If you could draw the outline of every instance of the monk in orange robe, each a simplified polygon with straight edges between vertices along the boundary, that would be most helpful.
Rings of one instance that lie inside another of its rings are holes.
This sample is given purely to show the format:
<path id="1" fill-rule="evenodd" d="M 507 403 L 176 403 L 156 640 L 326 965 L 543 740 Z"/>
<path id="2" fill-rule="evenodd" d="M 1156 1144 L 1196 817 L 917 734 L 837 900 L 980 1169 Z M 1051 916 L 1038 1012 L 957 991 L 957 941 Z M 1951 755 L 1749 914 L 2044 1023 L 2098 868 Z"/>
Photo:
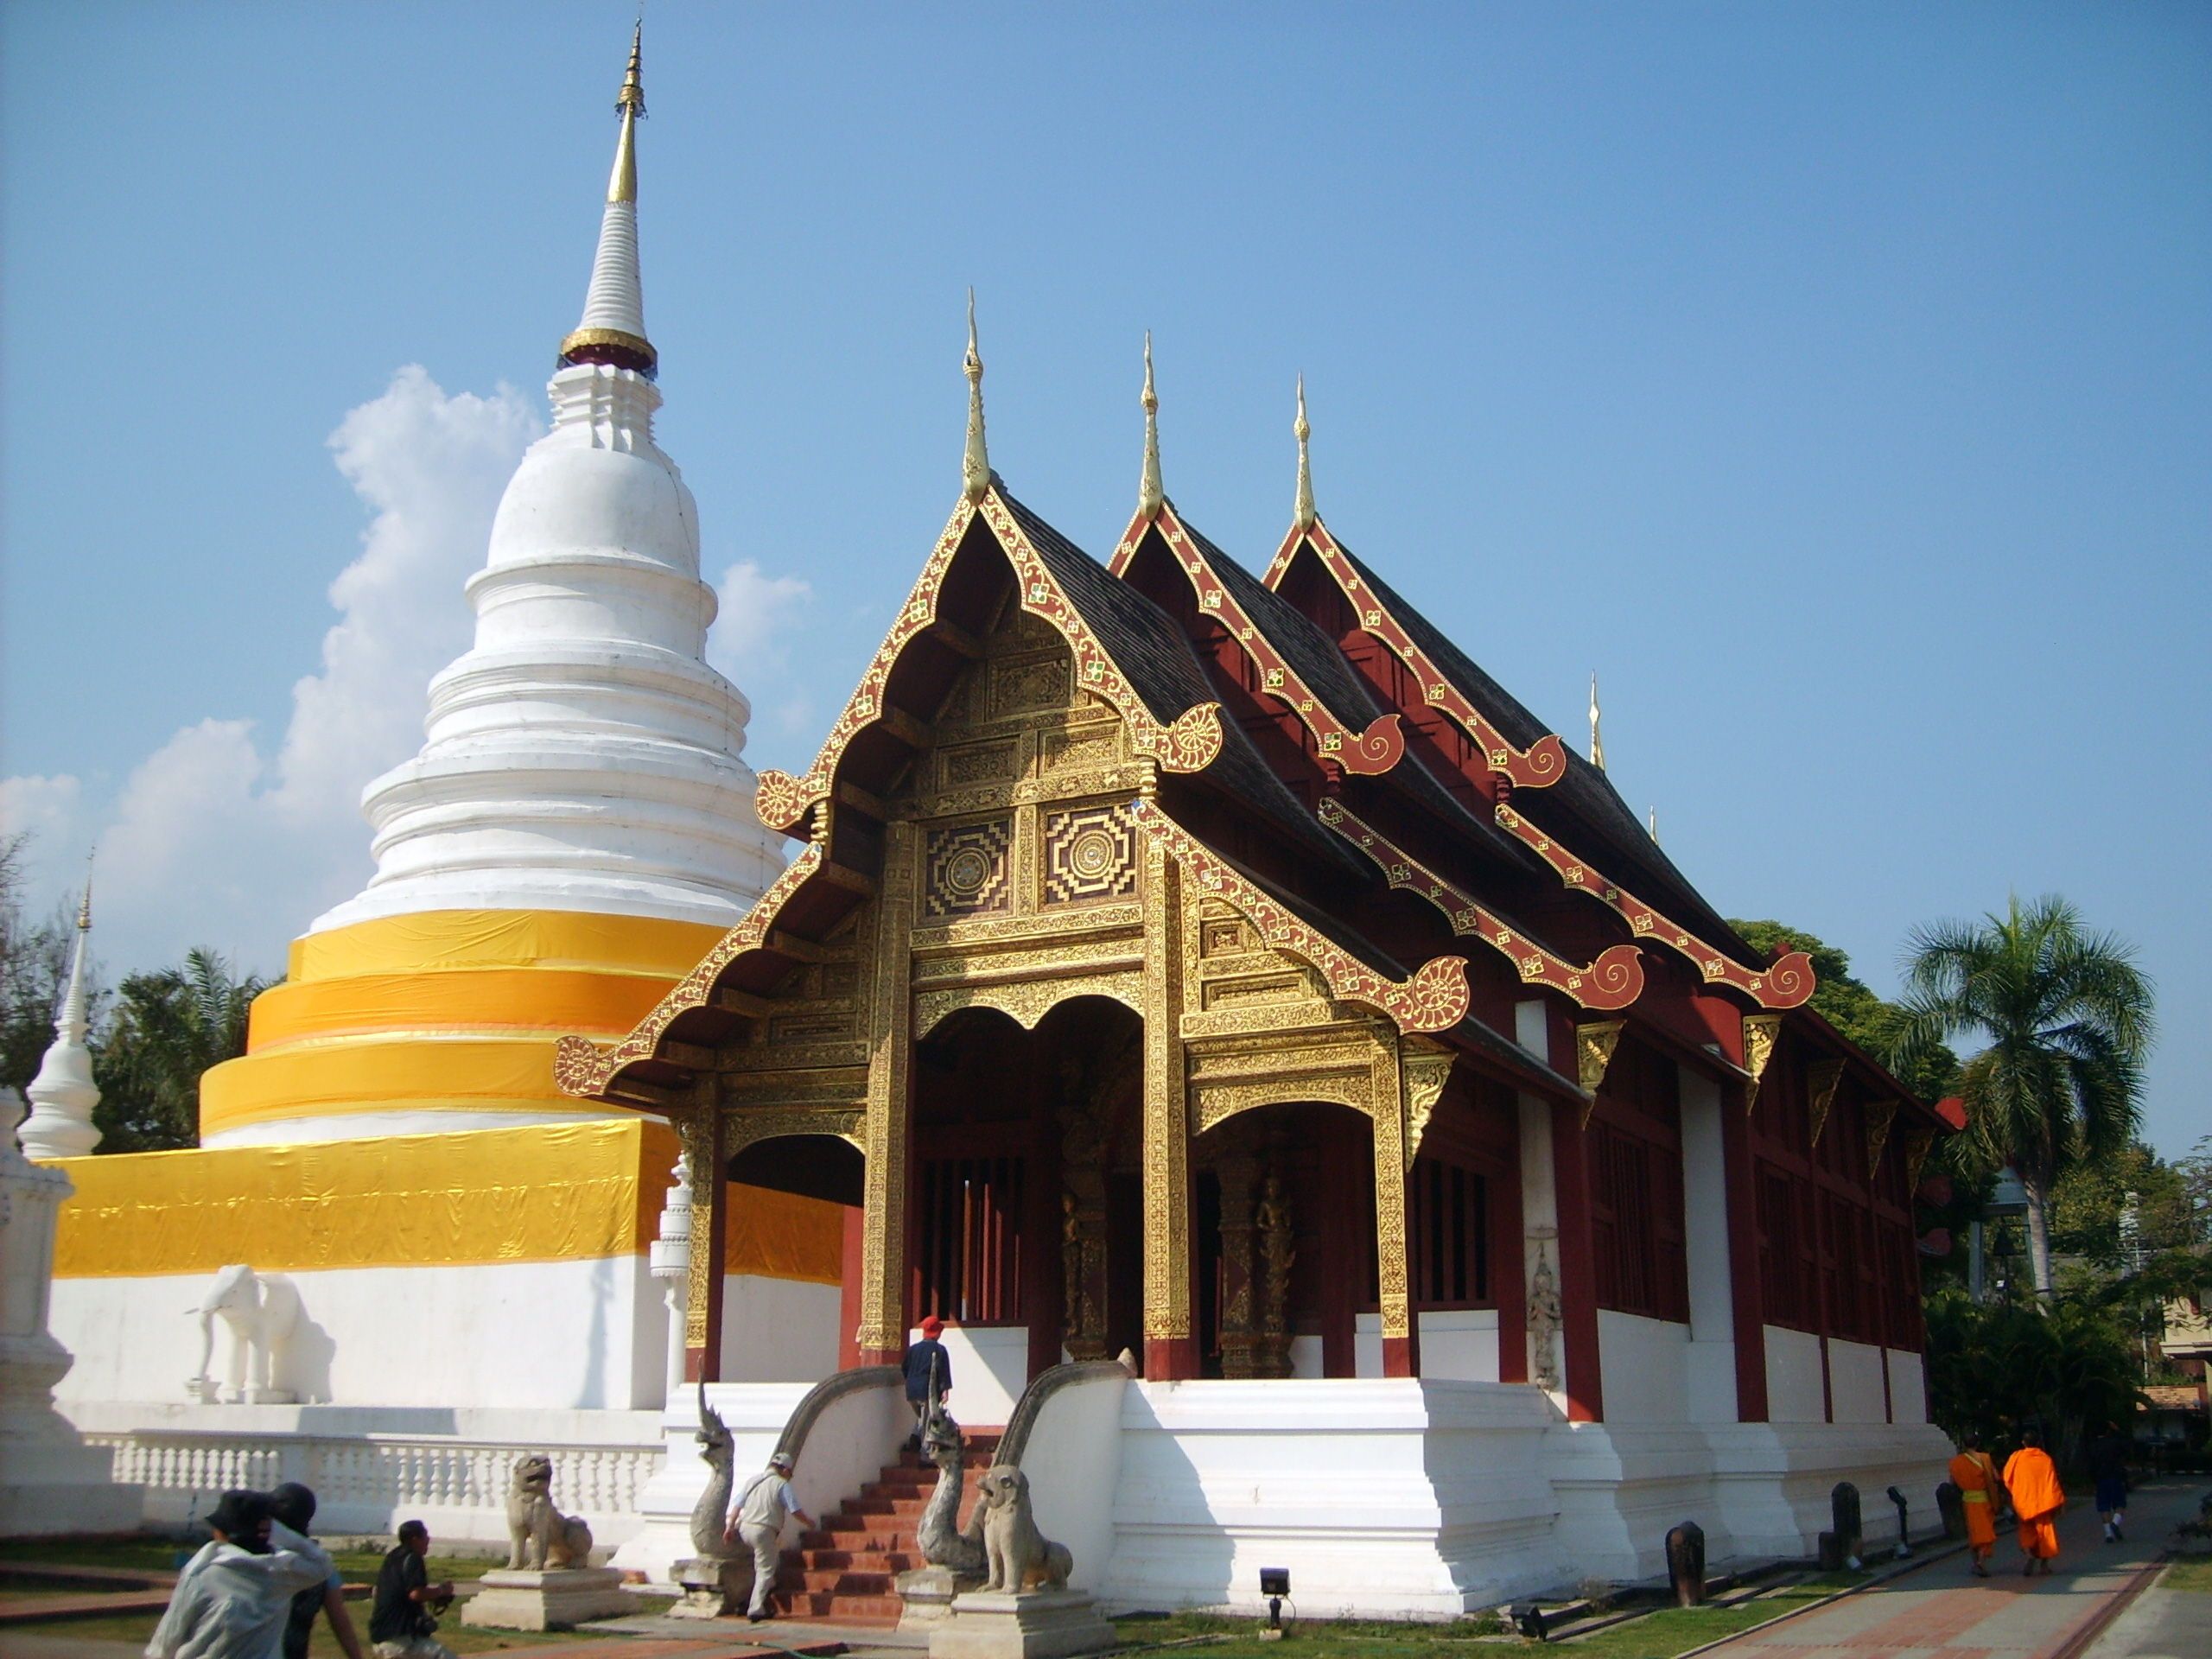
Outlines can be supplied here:
<path id="1" fill-rule="evenodd" d="M 2025 1556 L 2023 1576 L 2050 1573 L 2050 1561 L 2059 1553 L 2055 1522 L 2064 1505 L 2064 1497 L 2053 1461 L 2041 1446 L 2041 1434 L 2031 1427 L 2023 1432 L 2023 1446 L 2008 1459 L 2003 1475 L 2018 1518 L 2019 1542 Z"/>
<path id="2" fill-rule="evenodd" d="M 1987 1561 L 1994 1548 L 1996 1506 L 2005 1492 L 1996 1465 L 1983 1448 L 1981 1434 L 1970 1429 L 1961 1436 L 1961 1451 L 1948 1462 L 1948 1478 L 1961 1493 L 1969 1547 L 1971 1571 L 1977 1576 L 1988 1577 Z"/>

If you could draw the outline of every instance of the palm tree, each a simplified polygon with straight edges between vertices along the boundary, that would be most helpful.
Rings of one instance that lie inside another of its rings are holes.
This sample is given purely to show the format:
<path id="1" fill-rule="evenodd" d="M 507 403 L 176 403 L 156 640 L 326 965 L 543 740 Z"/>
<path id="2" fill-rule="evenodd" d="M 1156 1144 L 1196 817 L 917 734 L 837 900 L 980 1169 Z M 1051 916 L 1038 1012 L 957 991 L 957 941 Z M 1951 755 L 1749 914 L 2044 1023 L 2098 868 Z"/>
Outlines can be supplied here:
<path id="1" fill-rule="evenodd" d="M 2130 1142 L 2139 1125 L 2142 1067 L 2154 1030 L 2152 988 L 2124 942 L 2085 930 L 2075 906 L 2052 895 L 2024 906 L 2015 895 L 2005 913 L 1971 923 L 1942 923 L 1914 931 L 1904 963 L 1906 1020 L 1897 1053 L 1904 1064 L 1954 1035 L 1986 1037 L 1989 1046 L 1966 1062 L 1960 1075 L 1970 1134 L 1993 1161 L 2011 1163 L 2025 1188 L 2031 1269 L 2038 1295 L 2048 1300 L 2052 1289 L 2047 1206 L 2052 1185 L 2069 1166 L 2115 1154 Z"/>
<path id="2" fill-rule="evenodd" d="M 233 978 L 230 963 L 215 952 L 195 948 L 181 967 L 127 976 L 119 988 L 112 1020 L 95 1065 L 104 1095 L 94 1117 L 109 1136 L 101 1150 L 130 1152 L 196 1145 L 200 1076 L 211 1066 L 245 1052 L 250 1005 L 269 982 L 252 974 Z"/>

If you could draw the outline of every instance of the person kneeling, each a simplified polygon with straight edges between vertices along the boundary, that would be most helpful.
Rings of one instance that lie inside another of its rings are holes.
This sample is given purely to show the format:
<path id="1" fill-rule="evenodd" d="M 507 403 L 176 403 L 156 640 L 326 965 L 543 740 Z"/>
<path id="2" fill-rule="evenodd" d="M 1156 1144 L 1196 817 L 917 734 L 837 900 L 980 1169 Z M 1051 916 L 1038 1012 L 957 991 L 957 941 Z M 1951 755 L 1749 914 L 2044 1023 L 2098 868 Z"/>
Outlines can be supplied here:
<path id="1" fill-rule="evenodd" d="M 426 1525 L 421 1520 L 409 1520 L 397 1529 L 397 1544 L 385 1557 L 378 1573 L 370 1623 L 370 1637 L 379 1659 L 457 1659 L 449 1649 L 434 1638 L 438 1624 L 435 1615 L 450 1605 L 454 1591 L 450 1581 L 430 1584 L 424 1564 L 430 1541 Z"/>

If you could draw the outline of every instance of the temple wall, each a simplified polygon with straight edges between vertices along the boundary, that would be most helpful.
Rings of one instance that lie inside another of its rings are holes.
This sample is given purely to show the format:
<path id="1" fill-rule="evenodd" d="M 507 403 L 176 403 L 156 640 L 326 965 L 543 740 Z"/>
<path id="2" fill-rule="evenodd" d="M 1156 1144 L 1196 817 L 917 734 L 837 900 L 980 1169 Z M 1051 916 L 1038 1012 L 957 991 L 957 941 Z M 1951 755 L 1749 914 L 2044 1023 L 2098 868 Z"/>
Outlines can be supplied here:
<path id="1" fill-rule="evenodd" d="M 1891 1419 L 1894 1423 L 1910 1425 L 1927 1422 L 1927 1387 L 1923 1357 L 1919 1353 L 1891 1349 L 1885 1353 L 1891 1377 Z"/>
<path id="2" fill-rule="evenodd" d="M 968 1427 L 1004 1426 L 1027 1382 L 1029 1332 L 1027 1325 L 947 1326 L 940 1335 L 951 1366 L 953 1379 L 950 1408 L 956 1420 Z M 921 1332 L 917 1327 L 909 1332 L 909 1341 L 918 1339 Z"/>
<path id="3" fill-rule="evenodd" d="M 1882 1350 L 1876 1347 L 1831 1337 L 1827 1346 L 1831 1395 L 1833 1421 L 1840 1424 L 1873 1424 L 1889 1421 L 1885 1398 L 1885 1366 Z"/>
<path id="4" fill-rule="evenodd" d="M 739 1274 L 724 1277 L 721 1380 L 728 1382 L 814 1382 L 838 1370 L 841 1291 L 839 1286 Z"/>
<path id="5" fill-rule="evenodd" d="M 272 1384 L 312 1404 L 388 1407 L 516 1407 L 590 1410 L 657 1408 L 664 1389 L 666 1313 L 643 1257 L 629 1254 L 563 1261 L 441 1266 L 359 1268 L 287 1273 L 300 1294 L 301 1321 L 272 1374 Z M 204 1274 L 60 1278 L 54 1284 L 52 1331 L 78 1357 L 56 1392 L 66 1412 L 86 1402 L 187 1402 L 186 1382 L 199 1374 L 203 1334 L 194 1310 L 212 1281 Z M 219 1319 L 208 1371 L 219 1382 L 226 1376 L 230 1339 Z"/>
<path id="6" fill-rule="evenodd" d="M 1770 1325 L 1764 1327 L 1768 1396 L 1768 1421 L 1776 1423 L 1821 1423 L 1827 1416 L 1821 1340 L 1815 1334 Z"/>
<path id="7" fill-rule="evenodd" d="M 1598 1317 L 1606 1420 L 1609 1423 L 1686 1422 L 1693 1417 L 1688 1382 L 1689 1326 L 1678 1323 L 1600 1309 Z"/>

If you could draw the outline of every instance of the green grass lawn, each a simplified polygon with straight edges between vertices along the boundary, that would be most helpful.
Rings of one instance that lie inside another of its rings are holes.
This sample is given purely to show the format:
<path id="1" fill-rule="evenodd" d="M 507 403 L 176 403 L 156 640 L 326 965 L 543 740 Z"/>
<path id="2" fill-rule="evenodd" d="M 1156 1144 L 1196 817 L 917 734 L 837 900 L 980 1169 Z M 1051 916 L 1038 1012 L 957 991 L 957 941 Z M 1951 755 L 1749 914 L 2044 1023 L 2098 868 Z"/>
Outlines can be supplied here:
<path id="1" fill-rule="evenodd" d="M 2159 1582 L 2160 1587 L 2171 1590 L 2212 1593 L 2212 1558 L 2193 1557 L 2177 1560 L 2171 1563 Z"/>
<path id="2" fill-rule="evenodd" d="M 130 1571 L 175 1572 L 199 1547 L 161 1540 L 137 1539 L 115 1541 L 0 1541 L 0 1562 L 45 1562 Z M 425 1563 L 430 1581 L 471 1581 L 505 1563 L 490 1556 L 448 1556 L 433 1552 Z M 373 1584 L 385 1553 L 385 1548 L 334 1550 L 333 1560 L 349 1583 Z"/>
<path id="3" fill-rule="evenodd" d="M 1737 1608 L 1667 1609 L 1580 1638 L 1548 1644 L 1500 1636 L 1495 1618 L 1488 1615 L 1431 1624 L 1370 1621 L 1293 1621 L 1293 1633 L 1285 1643 L 1262 1642 L 1256 1634 L 1260 1620 L 1193 1614 L 1140 1615 L 1115 1620 L 1116 1630 L 1127 1642 L 1150 1643 L 1208 1636 L 1230 1637 L 1195 1650 L 1209 1659 L 1286 1659 L 1300 1651 L 1335 1659 L 1468 1659 L 1554 1647 L 1593 1659 L 1664 1659 L 1727 1636 L 1735 1635 L 1832 1592 L 1840 1584 L 1815 1580 Z"/>

